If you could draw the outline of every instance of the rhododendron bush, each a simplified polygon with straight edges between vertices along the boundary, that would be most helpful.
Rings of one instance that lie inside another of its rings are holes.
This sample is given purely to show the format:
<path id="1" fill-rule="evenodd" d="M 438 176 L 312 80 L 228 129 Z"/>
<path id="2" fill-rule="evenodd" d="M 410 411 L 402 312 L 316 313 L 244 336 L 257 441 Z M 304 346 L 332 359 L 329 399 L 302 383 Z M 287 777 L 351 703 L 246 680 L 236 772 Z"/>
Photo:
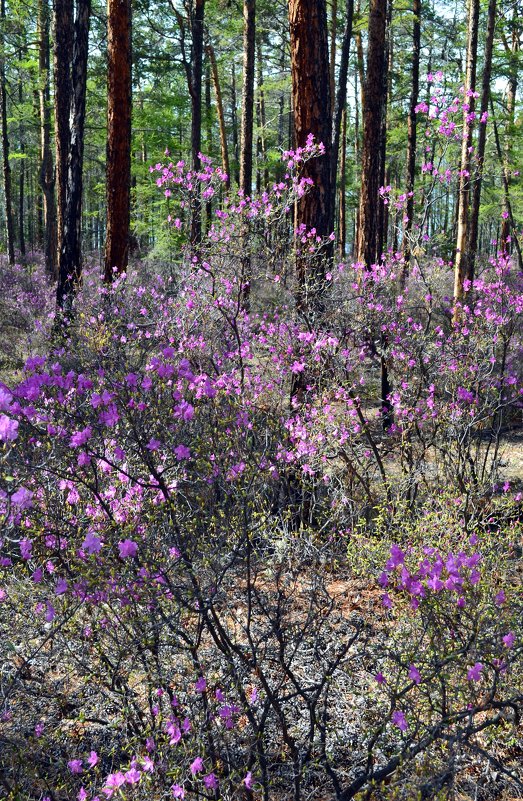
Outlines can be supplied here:
<path id="1" fill-rule="evenodd" d="M 522 696 L 520 493 L 502 476 L 503 433 L 521 419 L 523 281 L 507 254 L 497 254 L 479 275 L 454 323 L 448 265 L 436 258 L 412 263 L 408 277 L 396 253 L 368 271 L 358 264 L 326 262 L 320 302 L 298 313 L 293 302 L 293 260 L 310 257 L 312 267 L 329 249 L 310 231 L 292 231 L 288 215 L 307 184 L 298 176 L 301 161 L 318 153 L 313 142 L 305 151 L 286 155 L 288 176 L 262 196 L 223 201 L 204 244 L 182 258 L 175 275 L 151 275 L 145 267 L 102 288 L 91 274 L 77 297 L 73 318 L 47 338 L 39 354 L 31 354 L 19 379 L 0 388 L 1 494 L 0 794 L 8 799 L 315 798 L 435 798 L 447 788 L 479 788 L 481 776 L 495 776 L 499 792 L 520 787 Z M 173 201 L 172 224 L 177 232 L 191 203 L 193 185 L 204 185 L 205 200 L 220 194 L 223 176 L 206 161 L 199 176 L 186 172 L 183 165 L 158 166 L 158 182 Z M 391 388 L 386 404 L 379 401 L 380 371 L 385 363 Z"/>

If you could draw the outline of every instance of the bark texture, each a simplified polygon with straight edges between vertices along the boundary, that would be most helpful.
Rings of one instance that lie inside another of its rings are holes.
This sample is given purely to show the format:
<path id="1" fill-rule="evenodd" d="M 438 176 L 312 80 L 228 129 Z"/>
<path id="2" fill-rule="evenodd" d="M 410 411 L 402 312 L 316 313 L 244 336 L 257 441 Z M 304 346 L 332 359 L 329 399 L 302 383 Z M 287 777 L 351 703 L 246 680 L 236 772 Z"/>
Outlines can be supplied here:
<path id="1" fill-rule="evenodd" d="M 0 105 L 1 127 L 2 155 L 2 167 L 5 209 L 5 217 L 7 252 L 9 264 L 14 264 L 15 259 L 14 246 L 14 221 L 12 203 L 12 195 L 11 170 L 9 160 L 9 142 L 7 118 L 7 93 L 5 63 L 3 56 L 0 56 Z M 0 33 L 4 33 L 6 15 L 5 0 L 1 0 L 0 5 Z"/>
<path id="2" fill-rule="evenodd" d="M 384 78 L 387 64 L 386 55 L 386 8 L 387 4 L 385 0 L 370 0 L 367 65 L 364 94 L 363 125 L 362 169 L 356 253 L 358 262 L 362 262 L 368 270 L 379 258 L 380 219 L 379 206 L 380 200 L 379 193 L 382 149 L 381 142 L 383 131 L 382 123 L 386 97 L 386 82 Z"/>
<path id="3" fill-rule="evenodd" d="M 289 0 L 289 9 L 294 136 L 296 146 L 303 147 L 306 143 L 308 135 L 312 134 L 317 142 L 322 142 L 325 147 L 325 155 L 308 161 L 303 174 L 313 181 L 312 189 L 299 200 L 297 211 L 297 227 L 304 225 L 308 230 L 314 228 L 318 236 L 326 236 L 331 233 L 333 196 L 333 188 L 331 184 L 331 153 L 332 125 L 326 7 L 324 0 Z M 310 264 L 303 258 L 297 258 L 298 304 L 303 308 L 306 304 L 304 297 L 307 286 L 320 285 L 323 277 L 323 267 L 320 260 L 315 260 Z M 308 276 L 307 271 L 314 273 Z"/>
<path id="4" fill-rule="evenodd" d="M 88 38 L 90 14 L 90 0 L 77 0 L 74 24 L 74 38 L 72 54 L 71 74 L 70 136 L 67 163 L 67 177 L 65 189 L 65 198 L 61 247 L 59 255 L 59 271 L 57 291 L 57 306 L 61 309 L 67 309 L 71 304 L 74 293 L 81 279 L 81 238 L 84 131 L 88 50 Z"/>
<path id="5" fill-rule="evenodd" d="M 125 272 L 128 264 L 130 220 L 131 152 L 131 59 L 131 0 L 108 0 L 108 101 L 107 124 L 107 230 L 106 239 L 104 280 L 110 283 L 115 273 Z"/>
<path id="6" fill-rule="evenodd" d="M 38 13 L 39 80 L 39 90 L 38 94 L 39 104 L 40 132 L 40 163 L 39 180 L 43 195 L 44 255 L 46 275 L 52 280 L 56 280 L 57 276 L 55 188 L 55 177 L 51 144 L 50 68 L 50 14 L 48 0 L 39 0 Z"/>

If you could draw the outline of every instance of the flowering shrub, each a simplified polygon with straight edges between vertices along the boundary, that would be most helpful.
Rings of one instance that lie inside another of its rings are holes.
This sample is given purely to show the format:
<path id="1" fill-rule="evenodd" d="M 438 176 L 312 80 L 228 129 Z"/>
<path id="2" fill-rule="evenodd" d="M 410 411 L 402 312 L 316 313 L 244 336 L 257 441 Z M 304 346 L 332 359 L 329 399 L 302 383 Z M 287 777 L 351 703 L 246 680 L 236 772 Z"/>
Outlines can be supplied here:
<path id="1" fill-rule="evenodd" d="M 513 551 L 504 564 L 488 539 L 493 483 L 499 480 L 502 433 L 521 414 L 521 279 L 505 256 L 496 257 L 474 284 L 475 300 L 453 324 L 444 262 L 415 266 L 398 296 L 399 257 L 394 255 L 367 272 L 360 265 L 332 264 L 325 271 L 321 322 L 293 304 L 292 260 L 309 252 L 315 264 L 323 246 L 313 231 L 292 231 L 288 212 L 306 186 L 298 175 L 300 161 L 317 153 L 312 141 L 304 153 L 286 154 L 287 177 L 260 198 L 225 200 L 200 252 L 186 255 L 177 278 L 140 273 L 100 289 L 88 275 L 62 343 L 28 359 L 20 380 L 0 388 L 0 441 L 2 446 L 0 580 L 3 675 L 0 685 L 2 762 L 0 780 L 7 798 L 271 798 L 332 797 L 348 800 L 392 780 L 431 797 L 454 778 L 460 759 L 498 760 L 485 738 L 517 732 L 521 702 L 520 589 L 512 587 Z M 180 214 L 171 220 L 177 231 L 197 180 L 211 198 L 224 177 L 206 161 L 196 177 L 179 165 L 157 166 L 163 192 L 181 191 Z M 388 359 L 392 421 L 384 431 L 378 385 L 381 359 Z M 433 499 L 442 483 L 458 512 L 442 512 Z M 521 532 L 506 519 L 499 528 L 515 548 Z M 252 284 L 249 312 L 244 304 L 246 282 Z M 510 494 L 515 517 L 522 498 Z M 508 755 L 506 781 L 515 781 Z"/>

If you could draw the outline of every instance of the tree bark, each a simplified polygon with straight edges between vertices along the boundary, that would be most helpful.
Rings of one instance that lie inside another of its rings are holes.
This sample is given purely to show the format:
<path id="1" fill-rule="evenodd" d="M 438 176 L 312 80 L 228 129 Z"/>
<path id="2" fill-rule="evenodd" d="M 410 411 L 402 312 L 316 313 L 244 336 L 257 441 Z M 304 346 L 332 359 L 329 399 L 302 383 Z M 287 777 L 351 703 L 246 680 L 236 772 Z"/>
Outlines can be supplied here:
<path id="1" fill-rule="evenodd" d="M 473 191 L 467 246 L 466 279 L 472 283 L 474 279 L 478 239 L 480 202 L 482 186 L 482 177 L 485 154 L 487 123 L 485 118 L 485 122 L 480 122 L 477 147 L 476 151 L 475 180 Z M 480 118 L 487 114 L 489 106 L 493 48 L 496 18 L 496 0 L 489 0 L 482 81 L 482 88 L 480 112 Z"/>
<path id="2" fill-rule="evenodd" d="M 67 178 L 65 188 L 65 197 L 62 240 L 59 258 L 59 272 L 57 290 L 57 308 L 67 310 L 71 306 L 75 290 L 78 286 L 81 278 L 81 239 L 84 130 L 87 74 L 89 21 L 90 17 L 90 0 L 77 0 L 74 24 L 74 36 L 71 67 L 70 130 L 69 150 L 67 160 Z"/>
<path id="3" fill-rule="evenodd" d="M 213 46 L 209 44 L 206 49 L 211 68 L 211 74 L 215 93 L 219 130 L 222 167 L 223 172 L 227 175 L 226 188 L 228 189 L 230 185 L 230 170 L 228 148 L 223 105 L 222 97 L 216 59 Z"/>
<path id="4" fill-rule="evenodd" d="M 53 27 L 54 49 L 54 82 L 55 124 L 56 174 L 57 230 L 56 241 L 57 253 L 55 270 L 58 278 L 60 256 L 62 248 L 66 197 L 68 156 L 70 148 L 70 126 L 69 117 L 71 106 L 72 87 L 71 82 L 71 66 L 74 36 L 73 19 L 73 0 L 54 0 Z"/>
<path id="5" fill-rule="evenodd" d="M 298 227 L 303 226 L 308 230 L 315 228 L 317 236 L 324 237 L 331 233 L 333 196 L 334 192 L 331 183 L 331 162 L 332 128 L 326 8 L 324 0 L 289 0 L 292 90 L 294 117 L 294 134 L 296 146 L 302 147 L 306 145 L 308 135 L 312 134 L 317 142 L 325 145 L 325 155 L 310 160 L 306 163 L 303 174 L 312 181 L 312 188 L 298 201 L 296 222 Z M 317 297 L 323 283 L 323 261 L 318 259 L 309 264 L 305 258 L 297 257 L 297 277 L 298 285 L 297 306 L 304 311 L 307 306 L 307 294 Z"/>
<path id="6" fill-rule="evenodd" d="M 457 303 L 462 300 L 464 291 L 463 284 L 468 271 L 467 264 L 467 233 L 469 218 L 470 186 L 470 177 L 471 163 L 470 150 L 472 142 L 472 123 L 469 115 L 474 111 L 474 98 L 472 94 L 475 90 L 476 76 L 479 11 L 479 0 L 469 0 L 466 78 L 464 102 L 470 107 L 463 112 L 463 135 L 460 168 L 460 178 L 458 222 L 454 271 L 454 321 L 456 322 L 459 316 Z"/>
<path id="7" fill-rule="evenodd" d="M 39 181 L 43 195 L 44 254 L 45 268 L 46 275 L 52 280 L 57 280 L 55 188 L 55 179 L 51 143 L 51 118 L 50 95 L 50 51 L 49 30 L 50 24 L 48 0 L 39 0 L 38 13 L 39 69 L 39 94 L 40 140 L 40 161 Z"/>
<path id="8" fill-rule="evenodd" d="M 129 251 L 131 163 L 131 124 L 132 94 L 131 73 L 132 65 L 131 42 L 131 0 L 109 0 L 108 5 L 107 31 L 108 35 L 108 95 L 107 128 L 107 230 L 106 236 L 104 282 L 111 282 L 115 274 L 127 271 Z"/>
<path id="9" fill-rule="evenodd" d="M 340 139 L 342 123 L 342 117 L 346 112 L 347 82 L 350 48 L 350 44 L 352 36 L 352 31 L 354 11 L 354 0 L 347 0 L 346 5 L 346 16 L 341 51 L 340 68 L 335 98 L 335 102 L 333 118 L 333 128 L 331 160 L 331 174 L 330 179 L 333 190 L 335 189 L 340 146 Z M 335 204 L 332 202 L 332 212 L 333 218 L 330 228 L 334 229 L 334 222 Z M 334 93 L 332 96 L 334 101 Z"/>
<path id="10" fill-rule="evenodd" d="M 509 161 L 511 137 L 513 133 L 515 106 L 518 84 L 518 77 L 519 73 L 517 55 L 520 48 L 520 24 L 517 14 L 517 7 L 514 6 L 511 23 L 511 41 L 510 46 L 504 37 L 505 50 L 510 64 L 507 92 L 507 120 L 505 138 L 505 155 L 503 167 L 508 188 L 510 185 Z M 502 222 L 500 236 L 501 248 L 505 251 L 509 250 L 511 225 L 508 197 L 504 197 L 504 214 Z"/>
<path id="11" fill-rule="evenodd" d="M 15 263 L 14 240 L 14 221 L 12 203 L 12 195 L 11 170 L 9 160 L 9 142 L 7 118 L 7 92 L 5 62 L 4 56 L 0 57 L 0 105 L 1 127 L 2 153 L 2 164 L 5 210 L 6 238 L 8 261 L 11 265 Z M 4 34 L 6 15 L 5 0 L 0 0 L 0 31 Z"/>
<path id="12" fill-rule="evenodd" d="M 379 195 L 382 125 L 383 112 L 385 103 L 386 85 L 384 74 L 386 70 L 386 2 L 382 0 L 371 0 L 369 16 L 368 50 L 364 97 L 363 122 L 362 173 L 356 253 L 358 262 L 362 262 L 367 270 L 379 259 Z"/>
<path id="13" fill-rule="evenodd" d="M 242 102 L 241 138 L 240 161 L 240 188 L 246 198 L 252 194 L 253 150 L 254 89 L 255 63 L 255 21 L 256 7 L 255 0 L 244 0 L 243 9 L 244 28 L 243 33 L 243 79 Z"/>
<path id="14" fill-rule="evenodd" d="M 412 34 L 412 44 L 413 48 L 412 59 L 411 91 L 409 113 L 407 124 L 406 188 L 407 192 L 407 198 L 405 214 L 406 218 L 403 231 L 403 252 L 404 264 L 402 272 L 402 280 L 404 281 L 408 272 L 411 255 L 411 238 L 414 209 L 414 194 L 416 159 L 417 131 L 417 120 L 416 107 L 418 103 L 421 42 L 421 17 L 422 9 L 421 0 L 413 0 L 412 10 L 414 16 Z"/>
<path id="15" fill-rule="evenodd" d="M 204 22 L 204 14 L 205 0 L 195 0 L 191 7 L 191 31 L 192 37 L 191 60 L 191 75 L 190 90 L 192 106 L 191 125 L 191 138 L 192 164 L 193 170 L 199 171 L 201 164 L 200 155 L 201 150 L 202 94 L 203 48 Z M 197 247 L 201 240 L 201 203 L 199 192 L 192 211 L 191 224 L 191 244 Z"/>

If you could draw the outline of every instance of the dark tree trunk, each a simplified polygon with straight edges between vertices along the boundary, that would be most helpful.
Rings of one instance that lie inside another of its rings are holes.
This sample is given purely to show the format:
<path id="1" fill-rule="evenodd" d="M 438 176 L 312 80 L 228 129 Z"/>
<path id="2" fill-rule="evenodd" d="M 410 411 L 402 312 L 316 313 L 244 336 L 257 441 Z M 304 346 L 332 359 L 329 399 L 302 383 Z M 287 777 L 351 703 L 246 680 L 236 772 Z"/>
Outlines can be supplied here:
<path id="1" fill-rule="evenodd" d="M 413 17 L 412 44 L 413 48 L 412 61 L 411 91 L 409 113 L 407 124 L 407 171 L 406 182 L 407 198 L 405 214 L 407 219 L 404 225 L 403 240 L 403 251 L 404 263 L 402 280 L 404 280 L 408 272 L 411 254 L 411 237 L 414 209 L 414 193 L 416 161 L 417 127 L 417 120 L 416 107 L 418 103 L 419 89 L 420 55 L 421 43 L 421 0 L 413 0 Z"/>
<path id="2" fill-rule="evenodd" d="M 505 155 L 503 169 L 506 178 L 507 190 L 510 185 L 510 173 L 508 168 L 510 152 L 510 142 L 513 135 L 514 116 L 519 74 L 517 54 L 520 48 L 520 22 L 517 16 L 517 7 L 514 6 L 511 23 L 511 43 L 504 37 L 505 52 L 508 57 L 510 66 L 508 79 L 507 96 L 507 120 L 505 138 Z M 509 242 L 511 227 L 509 207 L 508 191 L 504 199 L 504 214 L 502 222 L 500 235 L 501 249 L 510 251 Z"/>
<path id="3" fill-rule="evenodd" d="M 205 0 L 195 0 L 191 7 L 191 31 L 192 37 L 191 60 L 191 73 L 190 90 L 192 107 L 191 124 L 191 138 L 192 166 L 194 170 L 199 170 L 201 166 L 200 156 L 201 148 L 202 102 L 203 41 L 204 31 L 204 10 Z M 191 244 L 197 247 L 201 240 L 201 207 L 200 194 L 198 194 L 192 211 L 191 224 Z"/>
<path id="4" fill-rule="evenodd" d="M 362 262 L 367 270 L 379 259 L 379 205 L 380 201 L 379 190 L 380 185 L 382 122 L 386 92 L 386 83 L 384 79 L 387 64 L 386 57 L 386 2 L 382 0 L 371 0 L 369 18 L 367 67 L 364 96 L 363 123 L 362 169 L 356 254 L 358 262 Z"/>
<path id="5" fill-rule="evenodd" d="M 236 184 L 240 185 L 239 164 L 239 143 L 238 132 L 237 109 L 236 80 L 234 60 L 232 64 L 231 87 L 231 110 L 232 132 L 233 155 L 235 163 L 235 180 Z"/>
<path id="6" fill-rule="evenodd" d="M 230 187 L 230 170 L 228 148 L 224 114 L 222 97 L 218 71 L 215 54 L 212 45 L 208 45 L 206 51 L 210 62 L 212 79 L 215 93 L 220 139 L 220 143 L 222 166 L 222 170 L 227 175 L 226 188 Z"/>
<path id="7" fill-rule="evenodd" d="M 108 100 L 107 123 L 107 234 L 106 239 L 104 281 L 111 282 L 115 273 L 125 272 L 128 264 L 130 223 L 131 144 L 131 90 L 131 66 L 132 62 L 131 45 L 131 0 L 109 0 L 107 25 L 108 39 Z"/>
<path id="8" fill-rule="evenodd" d="M 255 0 L 244 0 L 243 7 L 244 26 L 243 33 L 243 78 L 242 101 L 241 139 L 240 162 L 240 188 L 246 196 L 250 196 L 252 192 L 253 152 L 254 88 L 255 64 L 255 21 L 256 7 Z"/>
<path id="9" fill-rule="evenodd" d="M 22 156 L 19 166 L 20 171 L 19 176 L 19 210 L 18 214 L 19 238 L 19 248 L 21 256 L 25 256 L 26 252 L 25 233 L 25 175 L 26 171 L 25 166 L 25 154 L 26 150 L 25 143 L 25 136 L 22 119 L 19 123 L 19 140 L 20 152 Z M 23 85 L 20 79 L 18 87 L 18 98 L 20 107 L 22 107 L 23 101 Z M 20 62 L 22 60 L 22 53 L 20 50 L 19 55 Z"/>
<path id="10" fill-rule="evenodd" d="M 464 111 L 464 126 L 460 167 L 460 184 L 456 249 L 454 272 L 454 300 L 455 304 L 454 321 L 457 321 L 459 315 L 457 302 L 462 300 L 464 291 L 463 284 L 468 271 L 467 266 L 467 237 L 469 218 L 471 153 L 472 135 L 472 124 L 469 117 L 474 108 L 474 99 L 472 95 L 468 97 L 469 109 Z M 476 77 L 479 11 L 479 0 L 469 0 L 468 27 L 467 56 L 465 88 L 467 92 L 474 92 L 476 83 Z"/>
<path id="11" fill-rule="evenodd" d="M 240 165 L 240 189 L 245 197 L 250 197 L 252 193 L 253 153 L 254 84 L 255 60 L 255 36 L 256 28 L 255 23 L 256 5 L 255 0 L 243 0 L 243 17 L 244 21 L 243 36 L 243 77 L 242 102 Z M 241 279 L 242 305 L 247 309 L 249 304 L 251 273 L 251 264 L 246 231 L 243 231 L 242 238 Z"/>
<path id="12" fill-rule="evenodd" d="M 71 67 L 74 35 L 73 20 L 73 0 L 54 0 L 53 28 L 54 46 L 54 83 L 56 163 L 57 235 L 56 237 L 57 259 L 56 275 L 58 275 L 63 236 L 67 180 L 68 158 L 70 147 L 70 125 L 69 118 L 71 106 L 72 87 L 71 82 Z"/>
<path id="13" fill-rule="evenodd" d="M 340 138 L 342 122 L 342 117 L 346 112 L 347 81 L 350 49 L 350 44 L 352 36 L 352 32 L 354 9 L 354 0 L 347 0 L 346 5 L 346 17 L 341 50 L 340 68 L 337 89 L 336 89 L 334 113 L 333 118 L 333 140 L 331 156 L 331 175 L 330 179 L 333 192 L 336 185 L 336 179 L 340 145 Z M 334 218 L 335 203 L 332 203 L 332 213 Z M 332 222 L 330 228 L 335 228 Z M 332 81 L 334 81 L 334 77 L 331 73 Z M 341 240 L 340 232 L 339 236 Z"/>
<path id="14" fill-rule="evenodd" d="M 332 127 L 326 9 L 324 0 L 289 0 L 292 89 L 294 117 L 294 134 L 296 146 L 301 147 L 305 146 L 309 133 L 325 146 L 325 155 L 309 160 L 305 166 L 304 175 L 313 181 L 312 189 L 298 201 L 296 227 L 303 226 L 307 229 L 315 228 L 317 236 L 324 237 L 331 233 L 332 220 L 333 190 L 331 183 L 331 163 Z M 311 298 L 317 297 L 323 283 L 323 262 L 318 259 L 309 264 L 302 256 L 297 258 L 298 304 L 303 311 L 307 308 L 307 295 Z"/>
<path id="15" fill-rule="evenodd" d="M 479 224 L 479 217 L 483 169 L 485 154 L 487 123 L 480 123 L 476 152 L 475 179 L 473 191 L 467 244 L 466 279 L 471 282 L 474 280 Z M 482 88 L 480 112 L 481 117 L 487 114 L 489 107 L 493 49 L 496 18 L 496 0 L 489 0 L 482 81 Z"/>
<path id="16" fill-rule="evenodd" d="M 55 188 L 55 179 L 51 146 L 51 118 L 50 95 L 50 53 L 49 30 L 50 25 L 48 0 L 39 0 L 38 14 L 39 52 L 39 106 L 40 128 L 40 163 L 39 180 L 43 195 L 44 256 L 46 276 L 55 281 L 57 277 Z"/>
<path id="17" fill-rule="evenodd" d="M 62 240 L 59 258 L 59 271 L 57 291 L 57 305 L 60 310 L 70 306 L 76 289 L 81 279 L 81 233 L 82 211 L 82 185 L 86 89 L 90 8 L 90 0 L 77 0 L 74 28 L 74 38 L 71 67 L 71 91 L 69 151 L 67 161 L 67 179 L 65 189 L 65 197 Z"/>
<path id="18" fill-rule="evenodd" d="M 7 91 L 5 65 L 3 54 L 0 58 L 0 105 L 1 127 L 2 151 L 2 166 L 5 209 L 6 239 L 8 260 L 10 264 L 14 264 L 15 259 L 14 246 L 14 223 L 12 203 L 12 199 L 11 170 L 9 160 L 9 143 L 7 117 Z M 3 34 L 5 27 L 6 12 L 5 5 L 5 0 L 0 0 L 0 30 Z"/>

